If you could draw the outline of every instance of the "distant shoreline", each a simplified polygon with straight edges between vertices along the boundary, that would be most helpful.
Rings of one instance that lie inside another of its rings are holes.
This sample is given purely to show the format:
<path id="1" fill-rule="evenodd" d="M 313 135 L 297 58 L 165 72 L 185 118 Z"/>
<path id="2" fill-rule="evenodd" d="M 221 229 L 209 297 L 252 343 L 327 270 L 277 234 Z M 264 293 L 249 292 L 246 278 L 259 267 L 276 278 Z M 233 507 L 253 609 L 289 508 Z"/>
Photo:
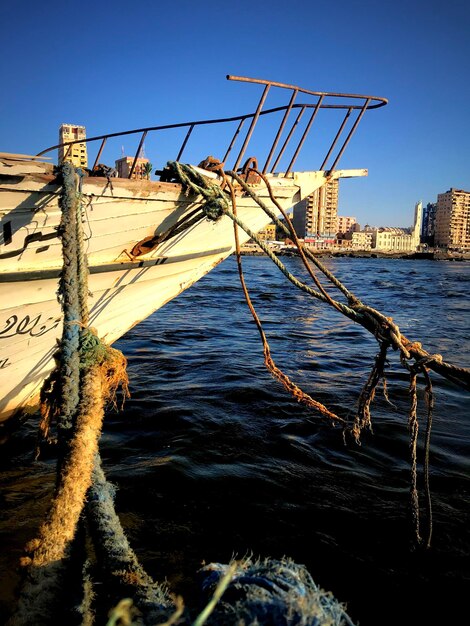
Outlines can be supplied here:
<path id="1" fill-rule="evenodd" d="M 470 261 L 470 253 L 423 252 L 397 252 L 369 251 L 331 251 L 323 250 L 313 251 L 316 257 L 336 258 L 340 257 L 353 258 L 374 258 L 416 260 L 459 261 L 457 262 Z M 273 250 L 271 251 L 277 256 L 298 256 L 298 252 L 294 249 L 282 250 Z M 244 256 L 265 256 L 264 251 L 242 249 L 240 253 Z"/>

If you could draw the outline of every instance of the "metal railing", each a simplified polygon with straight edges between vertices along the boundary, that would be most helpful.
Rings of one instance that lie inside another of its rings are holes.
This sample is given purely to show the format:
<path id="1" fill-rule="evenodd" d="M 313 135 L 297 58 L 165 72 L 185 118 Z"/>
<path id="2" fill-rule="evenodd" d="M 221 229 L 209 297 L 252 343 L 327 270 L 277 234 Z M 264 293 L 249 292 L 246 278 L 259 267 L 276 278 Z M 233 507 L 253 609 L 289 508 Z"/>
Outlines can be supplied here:
<path id="1" fill-rule="evenodd" d="M 284 111 L 282 119 L 274 135 L 262 172 L 276 172 L 281 159 L 289 148 L 292 154 L 285 176 L 291 172 L 319 111 L 327 109 L 345 110 L 345 114 L 320 166 L 319 170 L 333 171 L 337 166 L 346 148 L 357 128 L 366 110 L 377 109 L 389 103 L 386 98 L 365 95 L 310 91 L 296 86 L 266 80 L 228 75 L 228 80 L 264 85 L 263 91 L 255 112 L 234 117 L 195 121 L 150 127 L 103 135 L 55 145 L 39 152 L 37 156 L 41 156 L 56 149 L 69 147 L 64 159 L 73 145 L 79 143 L 101 142 L 92 170 L 96 168 L 108 139 L 141 133 L 139 144 L 128 177 L 132 177 L 143 145 L 148 133 L 180 128 L 188 128 L 187 132 L 176 156 L 177 162 L 181 159 L 195 128 L 209 125 L 238 123 L 234 133 L 229 143 L 222 161 L 226 164 L 242 132 L 245 122 L 251 121 L 231 170 L 238 170 L 247 150 L 260 117 L 271 115 Z M 291 92 L 288 104 L 263 110 L 270 88 L 284 89 Z M 311 115 L 296 145 L 293 140 L 302 118 L 307 111 Z M 279 149 L 279 144 L 293 111 L 297 113 Z M 310 97 L 313 101 L 300 103 L 296 101 L 299 95 Z M 345 135 L 342 145 L 339 139 Z M 333 163 L 326 167 L 330 159 Z M 348 121 L 351 127 L 347 132 Z"/>

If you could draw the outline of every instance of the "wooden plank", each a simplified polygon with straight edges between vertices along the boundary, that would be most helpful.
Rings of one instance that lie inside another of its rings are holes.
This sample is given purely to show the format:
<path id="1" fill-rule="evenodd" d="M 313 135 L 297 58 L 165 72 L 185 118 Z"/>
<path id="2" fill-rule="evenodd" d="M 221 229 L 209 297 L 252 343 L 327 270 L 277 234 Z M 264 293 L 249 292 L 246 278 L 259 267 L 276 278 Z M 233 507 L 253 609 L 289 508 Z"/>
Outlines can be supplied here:
<path id="1" fill-rule="evenodd" d="M 35 156 L 36 155 L 17 154 L 4 152 L 0 152 L 0 158 L 6 158 L 12 160 L 45 160 L 49 160 L 53 157 Z"/>

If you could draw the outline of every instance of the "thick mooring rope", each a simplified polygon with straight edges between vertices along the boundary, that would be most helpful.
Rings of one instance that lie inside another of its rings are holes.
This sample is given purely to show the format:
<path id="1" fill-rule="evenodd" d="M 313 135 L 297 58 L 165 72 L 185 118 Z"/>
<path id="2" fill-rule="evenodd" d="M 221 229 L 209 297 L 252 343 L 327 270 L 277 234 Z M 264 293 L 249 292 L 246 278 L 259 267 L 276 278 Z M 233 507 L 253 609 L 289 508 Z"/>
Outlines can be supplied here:
<path id="1" fill-rule="evenodd" d="M 401 362 L 410 373 L 410 412 L 409 416 L 411 473 L 411 506 L 414 523 L 414 536 L 416 544 L 429 547 L 432 529 L 432 515 L 429 485 L 429 455 L 433 400 L 432 387 L 428 372 L 429 368 L 465 389 L 470 390 L 470 370 L 456 366 L 443 360 L 442 356 L 430 354 L 417 342 L 412 342 L 402 335 L 398 327 L 391 318 L 363 303 L 299 241 L 289 217 L 276 200 L 266 176 L 255 168 L 251 170 L 263 180 L 269 193 L 271 201 L 282 215 L 285 223 L 281 222 L 277 215 L 258 195 L 237 172 L 230 171 L 224 172 L 221 164 L 216 168 L 221 180 L 215 182 L 205 177 L 191 166 L 169 161 L 166 169 L 183 187 L 200 195 L 210 203 L 209 211 L 204 203 L 200 209 L 212 220 L 227 215 L 234 223 L 236 248 L 240 279 L 246 300 L 259 331 L 262 340 L 266 366 L 293 396 L 315 408 L 324 416 L 336 421 L 346 422 L 293 384 L 275 365 L 272 359 L 266 337 L 248 294 L 241 267 L 240 249 L 236 230 L 238 225 L 260 247 L 292 284 L 313 297 L 329 305 L 373 334 L 379 345 L 379 351 L 369 376 L 360 394 L 356 415 L 352 424 L 346 427 L 345 432 L 350 432 L 358 444 L 363 428 L 372 428 L 370 407 L 378 384 L 382 379 L 384 386 L 384 394 L 387 400 L 385 369 L 389 347 L 399 352 Z M 275 224 L 294 240 L 301 258 L 317 289 L 312 288 L 295 277 L 268 247 L 237 215 L 234 189 L 228 178 L 238 183 L 246 195 L 250 196 Z M 425 377 L 428 416 L 425 440 L 424 476 L 426 505 L 428 517 L 428 532 L 425 541 L 421 538 L 419 521 L 420 511 L 417 483 L 417 446 L 418 430 L 416 382 L 419 372 Z M 306 259 L 310 260 L 340 293 L 347 299 L 347 303 L 340 302 L 328 294 Z M 229 186 L 232 208 L 229 208 L 227 195 L 224 189 Z"/>
<path id="2" fill-rule="evenodd" d="M 77 178 L 73 166 L 66 162 L 61 167 L 63 186 L 61 199 L 62 219 L 60 231 L 63 249 L 64 265 L 59 288 L 64 316 L 64 322 L 58 369 L 48 382 L 49 409 L 43 412 L 43 417 L 57 416 L 59 439 L 61 447 L 56 488 L 50 509 L 36 537 L 26 548 L 29 555 L 21 561 L 26 568 L 24 584 L 16 612 L 11 621 L 15 626 L 30 624 L 40 625 L 53 622 L 53 611 L 59 597 L 66 564 L 86 498 L 86 494 L 92 483 L 92 475 L 104 413 L 104 405 L 120 385 L 127 391 L 126 360 L 120 352 L 102 344 L 92 330 L 86 327 L 88 316 L 87 300 L 88 294 L 86 263 L 83 252 L 83 236 L 79 195 L 77 191 Z"/>

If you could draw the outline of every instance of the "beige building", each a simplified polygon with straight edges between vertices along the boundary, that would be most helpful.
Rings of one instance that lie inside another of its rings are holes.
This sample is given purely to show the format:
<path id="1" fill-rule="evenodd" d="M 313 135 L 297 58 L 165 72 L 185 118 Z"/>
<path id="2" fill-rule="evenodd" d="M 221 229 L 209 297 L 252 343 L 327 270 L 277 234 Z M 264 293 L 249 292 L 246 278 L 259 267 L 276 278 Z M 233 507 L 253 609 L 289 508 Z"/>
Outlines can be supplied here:
<path id="1" fill-rule="evenodd" d="M 85 142 L 79 142 L 71 145 L 61 146 L 58 150 L 58 162 L 61 163 L 65 160 L 72 162 L 75 167 L 87 168 L 88 164 L 87 159 L 87 147 Z M 59 129 L 59 142 L 60 144 L 68 142 L 86 139 L 86 130 L 84 126 L 81 126 L 69 124 L 62 124 Z"/>
<path id="2" fill-rule="evenodd" d="M 134 157 L 127 156 L 115 161 L 115 165 L 117 172 L 117 176 L 120 178 L 129 178 L 129 177 L 134 159 Z M 134 170 L 132 174 L 132 179 L 149 179 L 150 175 L 148 164 L 150 163 L 147 158 L 139 157 L 137 160 Z"/>
<path id="3" fill-rule="evenodd" d="M 470 192 L 453 188 L 442 194 L 438 194 L 435 223 L 435 246 L 453 249 L 470 250 Z"/>
<path id="4" fill-rule="evenodd" d="M 336 242 L 338 246 L 348 249 L 361 250 L 370 250 L 372 247 L 374 232 L 370 230 L 356 231 L 350 230 L 345 233 L 338 233 Z"/>
<path id="5" fill-rule="evenodd" d="M 337 215 L 339 188 L 339 180 L 335 179 L 328 182 L 314 192 L 304 200 L 294 206 L 293 217 L 293 223 L 297 234 L 300 238 L 311 237 L 326 237 L 335 235 L 338 227 Z"/>
<path id="6" fill-rule="evenodd" d="M 363 231 L 356 232 L 351 232 L 351 248 L 355 250 L 369 250 L 372 248 L 373 236 L 373 232 Z"/>
<path id="7" fill-rule="evenodd" d="M 341 216 L 337 216 L 337 233 L 346 233 L 352 230 L 353 225 L 357 224 L 357 221 L 355 217 Z"/>

